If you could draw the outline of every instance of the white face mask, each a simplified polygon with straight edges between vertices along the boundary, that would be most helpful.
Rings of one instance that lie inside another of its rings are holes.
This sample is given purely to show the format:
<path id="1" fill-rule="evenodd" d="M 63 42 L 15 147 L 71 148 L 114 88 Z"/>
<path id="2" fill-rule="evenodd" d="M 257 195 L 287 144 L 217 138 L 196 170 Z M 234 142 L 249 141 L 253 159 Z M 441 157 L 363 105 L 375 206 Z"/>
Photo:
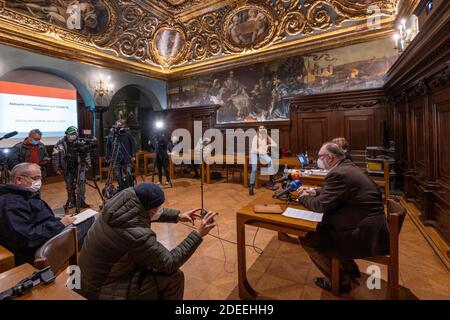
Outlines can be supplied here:
<path id="1" fill-rule="evenodd" d="M 159 220 L 159 219 L 161 216 L 163 212 L 163 208 L 164 207 L 160 206 L 155 214 L 151 217 L 151 221 L 155 221 Z"/>
<path id="2" fill-rule="evenodd" d="M 317 164 L 318 168 L 322 169 L 326 169 L 325 164 L 321 158 L 320 157 L 317 161 Z"/>
<path id="3" fill-rule="evenodd" d="M 171 139 L 173 144 L 177 144 L 178 143 L 178 139 L 176 137 L 172 137 L 172 139 Z"/>
<path id="4" fill-rule="evenodd" d="M 33 192 L 37 192 L 41 189 L 42 185 L 42 180 L 40 179 L 38 180 L 33 180 L 31 185 L 28 189 Z"/>

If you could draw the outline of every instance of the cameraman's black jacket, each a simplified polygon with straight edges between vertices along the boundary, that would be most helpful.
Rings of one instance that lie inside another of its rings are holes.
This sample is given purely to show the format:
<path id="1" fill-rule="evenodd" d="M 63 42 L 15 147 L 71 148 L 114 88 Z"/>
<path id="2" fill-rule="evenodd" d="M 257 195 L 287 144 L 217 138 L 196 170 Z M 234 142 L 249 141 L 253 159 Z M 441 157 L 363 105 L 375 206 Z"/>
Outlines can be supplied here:
<path id="1" fill-rule="evenodd" d="M 119 151 L 117 157 L 117 163 L 124 164 L 128 164 L 132 163 L 131 158 L 135 157 L 136 151 L 136 144 L 134 139 L 130 133 L 124 130 L 118 134 Z M 113 129 L 107 137 L 107 140 L 105 153 L 105 157 L 107 160 L 111 160 L 113 149 L 113 145 L 115 136 L 115 132 Z"/>
<path id="2" fill-rule="evenodd" d="M 68 142 L 67 138 L 63 136 L 55 145 L 52 154 L 52 163 L 55 170 L 58 171 L 60 170 L 66 173 L 68 169 L 73 170 L 77 169 L 78 162 L 77 159 L 77 154 L 76 150 L 74 146 L 78 140 L 76 140 L 73 142 Z M 86 162 L 88 167 L 92 166 L 91 165 L 91 157 L 89 153 L 86 156 Z"/>
<path id="3" fill-rule="evenodd" d="M 15 257 L 15 264 L 18 265 L 25 263 L 33 263 L 36 250 L 48 240 L 61 232 L 65 227 L 53 213 L 47 203 L 40 198 L 39 193 L 30 191 L 24 188 L 10 184 L 5 185 L 0 185 L 0 244 L 12 252 Z"/>

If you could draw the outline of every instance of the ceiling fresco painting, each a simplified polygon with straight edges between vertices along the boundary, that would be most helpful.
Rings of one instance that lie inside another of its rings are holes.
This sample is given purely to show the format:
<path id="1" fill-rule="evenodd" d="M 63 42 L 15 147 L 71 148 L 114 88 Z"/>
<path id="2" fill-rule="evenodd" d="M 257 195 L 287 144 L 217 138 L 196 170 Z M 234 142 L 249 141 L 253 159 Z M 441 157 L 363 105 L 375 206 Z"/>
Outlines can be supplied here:
<path id="1" fill-rule="evenodd" d="M 185 70 L 187 75 L 192 70 L 206 64 L 214 65 L 241 58 L 244 53 L 250 62 L 254 57 L 284 48 L 295 47 L 300 43 L 307 43 L 311 38 L 311 45 L 317 43 L 322 47 L 338 41 L 338 37 L 342 32 L 350 42 L 352 35 L 361 42 L 361 29 L 368 34 L 367 21 L 376 9 L 383 21 L 394 22 L 397 5 L 400 0 L 244 0 L 231 1 L 205 0 L 50 0 L 0 0 L 0 42 L 7 42 L 21 36 L 36 40 L 27 44 L 30 49 L 44 48 L 51 55 L 52 49 L 49 43 L 58 48 L 69 47 L 84 52 L 96 52 L 101 58 L 144 70 L 152 70 L 163 75 Z M 380 27 L 371 33 L 378 36 L 387 30 Z"/>

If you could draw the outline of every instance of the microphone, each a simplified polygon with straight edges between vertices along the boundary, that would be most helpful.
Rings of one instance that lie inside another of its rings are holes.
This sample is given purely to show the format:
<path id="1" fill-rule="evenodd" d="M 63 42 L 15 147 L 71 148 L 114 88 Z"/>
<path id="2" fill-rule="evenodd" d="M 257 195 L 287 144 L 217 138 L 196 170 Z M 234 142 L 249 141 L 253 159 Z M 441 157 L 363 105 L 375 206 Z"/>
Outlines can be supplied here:
<path id="1" fill-rule="evenodd" d="M 285 175 L 279 179 L 275 180 L 274 179 L 274 183 L 282 183 L 286 181 L 289 181 L 300 180 L 301 176 L 301 172 L 298 170 L 291 170 L 289 174 Z"/>
<path id="2" fill-rule="evenodd" d="M 2 137 L 0 139 L 1 140 L 10 138 L 18 134 L 18 132 L 16 131 L 14 131 L 6 134 Z"/>
<path id="3" fill-rule="evenodd" d="M 291 192 L 295 191 L 301 187 L 302 185 L 301 181 L 299 180 L 294 180 L 283 190 L 274 194 L 273 197 L 274 198 L 279 198 L 285 195 L 287 195 Z"/>

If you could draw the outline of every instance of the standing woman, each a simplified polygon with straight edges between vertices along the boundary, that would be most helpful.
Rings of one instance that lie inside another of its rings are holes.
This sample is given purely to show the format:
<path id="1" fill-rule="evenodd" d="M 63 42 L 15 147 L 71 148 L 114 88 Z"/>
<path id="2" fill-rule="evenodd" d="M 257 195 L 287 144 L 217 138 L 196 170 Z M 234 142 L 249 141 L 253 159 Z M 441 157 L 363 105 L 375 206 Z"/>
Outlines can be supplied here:
<path id="1" fill-rule="evenodd" d="M 254 195 L 254 185 L 256 178 L 256 174 L 258 162 L 260 160 L 262 164 L 266 164 L 270 167 L 268 169 L 271 186 L 270 187 L 271 190 L 277 190 L 273 182 L 273 176 L 274 172 L 273 163 L 271 158 L 268 154 L 268 149 L 270 146 L 275 147 L 278 146 L 273 139 L 267 134 L 267 130 L 264 126 L 260 126 L 257 134 L 253 137 L 251 150 L 250 155 L 250 162 L 252 166 L 252 169 L 250 178 L 249 195 Z"/>
<path id="2" fill-rule="evenodd" d="M 345 159 L 347 159 L 351 161 L 353 161 L 351 154 L 350 154 L 348 141 L 343 137 L 337 137 L 332 140 L 332 142 L 336 144 L 342 148 L 344 150 L 345 154 Z"/>
<path id="3" fill-rule="evenodd" d="M 171 187 L 171 184 L 169 170 L 169 164 L 168 145 L 168 141 L 163 133 L 159 133 L 156 137 L 154 141 L 153 146 L 155 150 L 155 164 L 158 170 L 158 174 L 159 184 L 162 184 L 162 174 L 163 168 L 166 178 L 166 185 Z"/>

